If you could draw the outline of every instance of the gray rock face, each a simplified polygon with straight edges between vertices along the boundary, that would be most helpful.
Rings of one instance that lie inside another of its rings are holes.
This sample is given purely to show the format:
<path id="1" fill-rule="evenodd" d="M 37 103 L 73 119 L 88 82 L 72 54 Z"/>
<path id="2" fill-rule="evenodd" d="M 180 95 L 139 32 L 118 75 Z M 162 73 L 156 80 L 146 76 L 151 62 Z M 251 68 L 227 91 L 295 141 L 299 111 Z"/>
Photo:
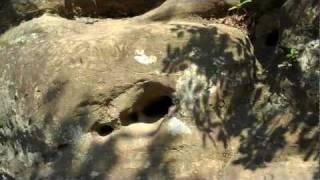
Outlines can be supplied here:
<path id="1" fill-rule="evenodd" d="M 311 0 L 309 1 L 296 1 L 294 0 L 278 1 L 269 0 L 271 1 L 259 1 L 256 6 L 262 6 L 268 9 L 264 4 L 267 3 L 270 7 L 274 3 L 274 7 L 262 14 L 257 20 L 257 24 L 254 31 L 254 45 L 257 57 L 257 58 L 268 66 L 276 61 L 281 62 L 282 60 L 278 58 L 281 53 L 281 48 L 289 49 L 294 48 L 302 51 L 307 43 L 318 38 L 319 20 L 319 6 L 318 1 Z"/>
<path id="2" fill-rule="evenodd" d="M 308 98 L 313 99 L 314 103 L 318 103 L 319 95 L 319 79 L 320 75 L 319 66 L 319 60 L 320 56 L 319 47 L 320 49 L 319 39 L 311 41 L 305 45 L 305 49 L 302 53 L 301 55 L 298 59 L 299 65 L 303 74 L 304 82 L 305 82 L 305 86 L 307 86 L 308 92 Z"/>
<path id="3" fill-rule="evenodd" d="M 319 37 L 318 31 L 319 25 L 319 2 L 315 0 L 305 1 L 300 1 L 298 2 L 293 0 L 289 0 L 282 6 L 281 10 L 282 12 L 281 21 L 284 28 L 281 37 L 281 45 L 285 47 L 302 49 L 306 43 Z"/>

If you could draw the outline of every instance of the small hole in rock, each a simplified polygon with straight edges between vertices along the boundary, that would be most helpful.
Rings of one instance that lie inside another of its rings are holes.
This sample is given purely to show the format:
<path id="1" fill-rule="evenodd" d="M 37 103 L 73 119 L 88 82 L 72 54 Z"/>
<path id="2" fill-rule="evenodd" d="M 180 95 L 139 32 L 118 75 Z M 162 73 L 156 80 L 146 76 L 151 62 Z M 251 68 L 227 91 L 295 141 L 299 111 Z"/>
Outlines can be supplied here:
<path id="1" fill-rule="evenodd" d="M 138 122 L 138 114 L 134 112 L 129 114 L 129 119 L 133 122 Z"/>
<path id="2" fill-rule="evenodd" d="M 57 147 L 57 150 L 62 150 L 66 149 L 69 145 L 70 144 L 64 143 L 63 144 L 59 144 Z"/>
<path id="3" fill-rule="evenodd" d="M 113 132 L 114 128 L 109 125 L 105 124 L 101 124 L 101 125 L 96 126 L 95 130 L 100 136 L 104 136 L 108 135 Z"/>
<path id="4" fill-rule="evenodd" d="M 143 112 L 146 116 L 151 117 L 161 117 L 168 113 L 170 106 L 174 105 L 173 104 L 171 97 L 167 96 L 163 96 L 159 98 L 146 105 L 143 110 Z"/>
<path id="5" fill-rule="evenodd" d="M 122 126 L 127 126 L 134 123 L 154 123 L 160 120 L 164 116 L 168 113 L 170 107 L 174 104 L 171 96 L 175 90 L 170 87 L 158 82 L 148 82 L 139 87 L 141 91 L 139 90 L 135 96 L 134 94 L 134 102 L 131 102 L 127 108 L 120 112 L 120 120 Z"/>
<path id="6" fill-rule="evenodd" d="M 276 46 L 278 42 L 279 38 L 279 31 L 276 29 L 267 34 L 266 38 L 265 43 L 267 46 Z"/>

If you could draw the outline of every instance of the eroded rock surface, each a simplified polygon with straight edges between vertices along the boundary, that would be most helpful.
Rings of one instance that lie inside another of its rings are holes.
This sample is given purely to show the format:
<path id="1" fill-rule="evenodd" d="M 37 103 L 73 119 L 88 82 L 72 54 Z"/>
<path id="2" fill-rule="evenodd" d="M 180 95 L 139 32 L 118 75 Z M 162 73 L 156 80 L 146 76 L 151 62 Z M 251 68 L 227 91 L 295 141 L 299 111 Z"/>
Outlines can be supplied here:
<path id="1" fill-rule="evenodd" d="M 108 166 L 118 169 L 119 173 L 132 177 L 141 168 L 152 168 L 136 176 L 151 177 L 160 164 L 156 162 L 149 162 L 151 167 L 146 166 L 148 157 L 157 159 L 170 158 L 165 155 L 166 144 L 172 144 L 180 134 L 195 134 L 196 126 L 178 119 L 177 113 L 204 116 L 208 115 L 204 106 L 212 102 L 206 102 L 211 93 L 221 90 L 233 94 L 235 88 L 239 89 L 249 85 L 252 79 L 252 63 L 254 59 L 252 48 L 245 35 L 236 29 L 221 25 L 205 25 L 180 22 L 142 24 L 120 20 L 104 21 L 91 25 L 46 15 L 40 18 L 25 23 L 1 36 L 1 48 L 2 56 L 1 77 L 2 87 L 1 94 L 2 100 L 1 111 L 4 116 L 4 126 L 1 130 L 5 156 L 2 162 L 3 167 L 20 171 L 9 173 L 21 178 L 23 173 L 30 176 L 29 171 L 25 167 L 40 168 L 30 173 L 32 177 L 52 178 L 61 176 L 66 177 L 85 177 L 92 172 L 106 175 Z M 199 140 L 186 139 L 186 146 L 195 146 L 195 153 L 201 146 Z M 175 120 L 161 123 L 163 117 Z M 167 170 L 161 170 L 159 176 L 166 176 Z M 173 146 L 185 146 L 181 140 Z M 125 163 L 125 166 L 116 166 L 117 161 Z M 117 156 L 121 154 L 126 154 L 125 158 Z M 241 73 L 236 80 L 235 73 Z M 125 168 L 133 170 L 125 173 Z M 128 142 L 121 145 L 123 140 Z M 21 143 L 21 138 L 26 143 Z M 203 117 L 197 117 L 199 121 Z M 13 125 L 16 129 L 10 129 Z M 179 161 L 184 159 L 182 155 Z"/>
<path id="2" fill-rule="evenodd" d="M 315 124 L 317 117 L 313 109 L 306 111 L 297 111 L 287 97 L 272 92 L 272 88 L 265 84 L 255 82 L 255 58 L 252 45 L 246 34 L 237 29 L 223 25 L 181 21 L 155 22 L 145 22 L 138 19 L 102 20 L 89 23 L 78 20 L 68 20 L 57 16 L 45 14 L 39 18 L 23 23 L 0 36 L 0 177 L 22 179 L 231 179 L 313 179 L 317 166 L 317 135 L 319 131 Z"/>

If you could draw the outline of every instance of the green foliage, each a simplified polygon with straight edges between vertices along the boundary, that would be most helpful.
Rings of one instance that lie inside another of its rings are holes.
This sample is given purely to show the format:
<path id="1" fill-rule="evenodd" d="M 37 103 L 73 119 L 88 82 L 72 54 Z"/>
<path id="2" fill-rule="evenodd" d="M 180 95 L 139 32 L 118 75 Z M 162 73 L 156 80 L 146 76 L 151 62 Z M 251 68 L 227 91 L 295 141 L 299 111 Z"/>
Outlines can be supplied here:
<path id="1" fill-rule="evenodd" d="M 284 54 L 284 58 L 282 63 L 278 65 L 278 68 L 288 68 L 292 67 L 292 66 L 295 60 L 296 62 L 297 60 L 299 55 L 299 51 L 297 49 L 293 48 L 286 48 L 284 49 L 286 53 Z"/>
<path id="2" fill-rule="evenodd" d="M 230 11 L 244 9 L 244 7 L 248 5 L 254 1 L 251 0 L 239 0 L 241 1 L 237 4 L 228 9 L 228 11 Z"/>
<path id="3" fill-rule="evenodd" d="M 287 52 L 286 57 L 288 60 L 292 60 L 293 61 L 297 59 L 299 54 L 298 50 L 294 48 L 290 48 L 288 54 Z"/>

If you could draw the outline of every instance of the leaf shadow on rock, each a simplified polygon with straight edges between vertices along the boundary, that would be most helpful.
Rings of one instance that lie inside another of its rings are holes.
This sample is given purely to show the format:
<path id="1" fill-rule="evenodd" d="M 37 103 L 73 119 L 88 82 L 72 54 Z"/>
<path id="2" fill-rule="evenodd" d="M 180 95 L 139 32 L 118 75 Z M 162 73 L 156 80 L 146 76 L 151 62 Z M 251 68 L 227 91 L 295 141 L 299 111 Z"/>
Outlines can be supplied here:
<path id="1" fill-rule="evenodd" d="M 255 69 L 256 59 L 251 56 L 249 40 L 239 40 L 234 53 L 227 51 L 229 38 L 227 35 L 219 34 L 217 28 L 208 26 L 201 28 L 190 25 L 178 25 L 171 31 L 175 33 L 178 39 L 184 36 L 190 36 L 189 40 L 185 46 L 176 48 L 172 45 L 168 45 L 167 52 L 167 58 L 164 59 L 164 67 L 163 72 L 172 73 L 185 69 L 185 64 L 194 64 L 198 67 L 196 76 L 204 75 L 207 79 L 207 84 L 218 85 L 222 91 L 220 97 L 215 97 L 216 101 L 212 104 L 210 100 L 209 91 L 208 87 L 199 85 L 196 81 L 190 80 L 186 83 L 188 87 L 184 93 L 195 95 L 190 100 L 182 101 L 175 111 L 181 111 L 181 104 L 185 103 L 198 128 L 203 134 L 203 138 L 204 146 L 209 139 L 214 144 L 221 141 L 227 149 L 231 138 L 236 137 L 240 137 L 240 147 L 236 150 L 235 154 L 241 154 L 232 162 L 253 170 L 265 166 L 266 163 L 271 161 L 289 145 L 286 138 L 287 134 L 297 134 L 298 139 L 295 143 L 299 147 L 294 147 L 304 154 L 305 160 L 320 158 L 317 150 L 319 146 L 318 139 L 317 120 L 316 115 L 318 111 L 317 105 L 306 108 L 302 106 L 293 106 L 288 102 L 284 102 L 285 107 L 277 108 L 276 103 L 269 102 L 271 98 L 259 105 L 261 98 L 266 95 L 253 83 L 263 83 L 267 87 L 274 85 L 267 82 L 261 82 L 255 78 Z M 234 61 L 237 54 L 242 54 L 246 61 L 241 63 Z M 264 112 L 262 119 L 258 114 L 264 109 L 267 109 L 271 106 L 274 106 L 271 112 Z M 243 82 L 241 76 L 243 72 L 248 76 L 249 82 Z M 293 117 L 286 120 L 285 113 L 291 112 Z M 273 93 L 271 89 L 271 94 L 282 98 L 282 94 Z M 297 89 L 296 96 L 301 96 L 301 90 Z M 225 99 L 229 93 L 233 93 L 230 99 Z M 225 116 L 219 117 L 219 114 L 223 114 L 222 109 L 224 109 Z M 223 54 L 225 59 L 220 59 L 219 55 Z M 225 105 L 227 100 L 230 106 L 220 107 Z M 287 94 L 284 94 L 286 101 L 288 98 Z M 197 96 L 200 91 L 204 94 Z M 221 122 L 216 120 L 220 118 Z M 282 121 L 288 121 L 286 124 Z"/>
<path id="2" fill-rule="evenodd" d="M 43 125 L 38 130 L 42 135 L 37 137 L 43 144 L 36 152 L 42 152 L 41 157 L 42 161 L 35 163 L 31 173 L 30 179 L 39 179 L 43 178 L 56 179 L 97 179 L 114 178 L 109 174 L 120 169 L 119 165 L 124 162 L 120 162 L 120 155 L 117 146 L 118 142 L 122 140 L 129 140 L 135 138 L 130 134 L 116 130 L 106 136 L 97 138 L 104 138 L 105 140 L 101 142 L 85 141 L 85 136 L 89 134 L 97 137 L 100 135 L 93 133 L 91 128 L 87 129 L 82 127 L 90 127 L 89 121 L 92 121 L 90 114 L 92 111 L 89 106 L 94 106 L 97 102 L 91 103 L 84 97 L 83 103 L 81 103 L 65 116 L 58 119 L 56 117 L 58 113 L 58 108 L 65 92 L 67 90 L 70 81 L 65 79 L 56 79 L 43 97 L 42 104 L 45 113 L 44 116 Z M 138 170 L 137 178 L 148 179 L 151 177 L 155 177 L 167 179 L 172 179 L 172 175 L 169 170 L 169 164 L 163 160 L 168 148 L 175 138 L 168 134 L 156 137 L 147 148 L 147 161 L 142 163 L 146 165 L 149 164 L 148 168 Z M 52 135 L 52 142 L 49 144 L 41 141 L 49 137 L 46 135 Z M 58 127 L 52 128 L 57 121 L 61 122 Z M 51 171 L 43 172 L 43 169 L 50 167 Z M 82 145 L 88 150 L 80 151 Z M 154 136 L 158 129 L 153 133 L 148 135 Z"/>
<path id="3" fill-rule="evenodd" d="M 298 139 L 295 143 L 299 151 L 304 154 L 304 160 L 314 159 L 315 160 L 320 158 L 319 147 L 320 149 L 318 121 L 319 107 L 319 102 L 314 100 L 319 96 L 318 90 L 315 95 L 310 85 L 309 79 L 304 78 L 304 73 L 301 68 L 301 66 L 298 62 L 286 57 L 290 50 L 277 47 L 277 51 L 275 52 L 276 58 L 265 67 L 266 77 L 262 81 L 270 87 L 270 91 L 272 95 L 281 95 L 285 97 L 291 111 L 293 112 L 294 116 L 288 124 L 284 133 L 297 134 Z M 291 65 L 280 68 L 279 67 L 287 62 Z"/>
<path id="4" fill-rule="evenodd" d="M 178 39 L 184 36 L 190 36 L 189 40 L 185 46 L 175 48 L 168 44 L 167 53 L 167 58 L 164 59 L 164 65 L 163 72 L 170 73 L 176 72 L 184 69 L 185 66 L 189 64 L 195 64 L 198 68 L 196 74 L 203 75 L 206 79 L 208 83 L 206 84 L 218 84 L 225 89 L 237 87 L 239 84 L 244 83 L 241 78 L 237 78 L 237 72 L 232 72 L 232 69 L 238 69 L 244 73 L 250 80 L 252 72 L 251 72 L 254 60 L 248 51 L 244 51 L 240 44 L 236 46 L 235 53 L 242 55 L 249 61 L 243 62 L 236 62 L 234 59 L 234 55 L 231 51 L 226 51 L 230 42 L 229 36 L 225 34 L 221 34 L 216 27 L 198 27 L 190 25 L 178 25 L 171 31 L 177 34 Z M 186 86 L 184 94 L 196 94 L 203 91 L 203 95 L 186 103 L 190 104 L 195 103 L 189 111 L 191 111 L 196 123 L 198 127 L 204 134 L 204 140 L 209 139 L 213 140 L 210 133 L 213 129 L 221 125 L 210 118 L 210 109 L 212 106 L 217 107 L 224 101 L 220 99 L 214 103 L 216 104 L 210 104 L 209 99 L 209 87 L 204 84 L 199 83 L 190 79 L 187 83 L 187 88 Z M 244 42 L 240 39 L 238 42 L 247 47 L 250 46 L 249 41 Z M 229 92 L 222 92 L 226 94 Z"/>
<path id="5" fill-rule="evenodd" d="M 144 162 L 145 166 L 145 168 L 140 170 L 136 175 L 136 179 L 143 180 L 154 179 L 165 180 L 169 180 L 174 179 L 174 175 L 170 169 L 171 169 L 170 162 L 170 160 L 166 160 L 166 154 L 170 151 L 170 147 L 173 143 L 175 141 L 176 137 L 168 133 L 166 133 L 157 136 L 148 147 L 148 157 L 146 161 Z"/>
<path id="6" fill-rule="evenodd" d="M 52 143 L 46 144 L 40 152 L 44 152 L 42 154 L 43 164 L 36 164 L 31 176 L 31 179 L 45 178 L 56 179 L 66 179 L 71 178 L 84 179 L 93 178 L 90 174 L 96 170 L 92 168 L 92 164 L 99 164 L 97 172 L 101 172 L 106 173 L 112 170 L 112 168 L 117 162 L 118 156 L 115 149 L 116 144 L 119 138 L 129 138 L 127 134 L 122 134 L 110 137 L 109 139 L 101 144 L 97 143 L 91 143 L 88 150 L 84 152 L 78 152 L 77 147 L 81 145 L 85 139 L 83 137 L 91 133 L 91 132 L 84 128 L 90 126 L 90 115 L 91 111 L 88 106 L 84 106 L 81 104 L 59 120 L 61 123 L 58 127 L 52 128 L 52 125 L 58 120 L 53 118 L 58 114 L 59 103 L 69 82 L 68 80 L 56 79 L 45 95 L 42 102 L 44 107 L 48 107 L 45 110 L 44 121 L 43 126 L 38 130 L 41 132 L 53 136 Z M 39 171 L 49 164 L 51 168 L 50 172 L 43 176 Z M 80 164 L 75 164 L 79 159 L 85 157 Z"/>
<path id="7" fill-rule="evenodd" d="M 184 94 L 201 94 L 187 99 L 177 106 L 176 113 L 188 106 L 197 128 L 202 132 L 204 146 L 209 141 L 214 144 L 218 141 L 223 143 L 227 149 L 231 138 L 240 136 L 241 146 L 236 150 L 241 156 L 233 162 L 242 165 L 246 168 L 254 170 L 273 160 L 276 154 L 284 148 L 287 143 L 285 137 L 286 133 L 299 133 L 298 147 L 305 156 L 307 160 L 315 156 L 318 144 L 317 134 L 309 136 L 309 131 L 315 131 L 317 127 L 315 123 L 316 117 L 309 114 L 305 110 L 294 116 L 287 125 L 274 126 L 274 122 L 280 121 L 277 116 L 281 111 L 270 115 L 261 120 L 256 116 L 254 106 L 262 94 L 262 90 L 254 88 L 253 84 L 254 78 L 253 72 L 255 59 L 250 54 L 248 41 L 239 40 L 235 53 L 242 54 L 244 58 L 250 60 L 243 62 L 234 62 L 234 53 L 227 52 L 229 37 L 223 34 L 219 34 L 216 27 L 197 27 L 190 25 L 177 25 L 172 31 L 177 34 L 177 38 L 187 35 L 191 36 L 188 43 L 181 48 L 168 45 L 163 72 L 172 73 L 185 69 L 187 63 L 195 64 L 198 68 L 196 70 L 197 74 L 206 78 L 204 83 L 190 79 L 186 83 Z M 53 144 L 48 145 L 44 143 L 42 147 L 46 149 L 46 153 L 42 154 L 45 163 L 54 163 L 51 176 L 58 178 L 68 177 L 69 167 L 73 167 L 73 160 L 79 156 L 73 150 L 73 144 L 69 141 L 88 132 L 80 128 L 70 131 L 79 125 L 83 128 L 89 121 L 90 111 L 86 105 L 75 110 L 61 119 L 62 123 L 57 129 L 48 129 L 49 126 L 40 127 L 36 132 L 40 132 L 39 137 L 44 136 L 43 132 L 47 131 L 55 135 Z M 126 133 L 113 136 L 103 144 L 91 144 L 86 156 L 98 157 L 96 162 L 89 158 L 78 165 L 76 172 L 72 176 L 89 180 L 91 171 L 111 172 L 118 162 L 119 158 L 115 147 L 120 138 L 131 138 Z M 165 156 L 174 140 L 170 135 L 156 137 L 148 149 L 148 159 L 145 163 L 149 165 L 137 173 L 137 178 L 162 177 L 166 179 L 173 179 L 173 175 L 170 170 L 170 163 L 166 161 Z M 69 81 L 61 81 L 49 88 L 42 103 L 49 108 L 44 115 L 44 125 L 53 123 L 62 94 Z M 211 85 L 218 84 L 222 91 L 217 96 L 215 101 L 211 101 L 210 92 Z M 32 177 L 37 178 L 41 165 L 34 169 Z M 92 169 L 92 163 L 101 164 L 101 169 Z M 237 91 L 230 99 L 224 99 L 235 90 Z M 246 75 L 245 79 L 239 78 L 239 71 Z M 261 107 L 267 107 L 269 102 L 265 102 Z M 109 156 L 107 160 L 101 156 Z M 218 55 L 224 54 L 224 58 Z M 216 132 L 217 137 L 213 136 Z"/>

